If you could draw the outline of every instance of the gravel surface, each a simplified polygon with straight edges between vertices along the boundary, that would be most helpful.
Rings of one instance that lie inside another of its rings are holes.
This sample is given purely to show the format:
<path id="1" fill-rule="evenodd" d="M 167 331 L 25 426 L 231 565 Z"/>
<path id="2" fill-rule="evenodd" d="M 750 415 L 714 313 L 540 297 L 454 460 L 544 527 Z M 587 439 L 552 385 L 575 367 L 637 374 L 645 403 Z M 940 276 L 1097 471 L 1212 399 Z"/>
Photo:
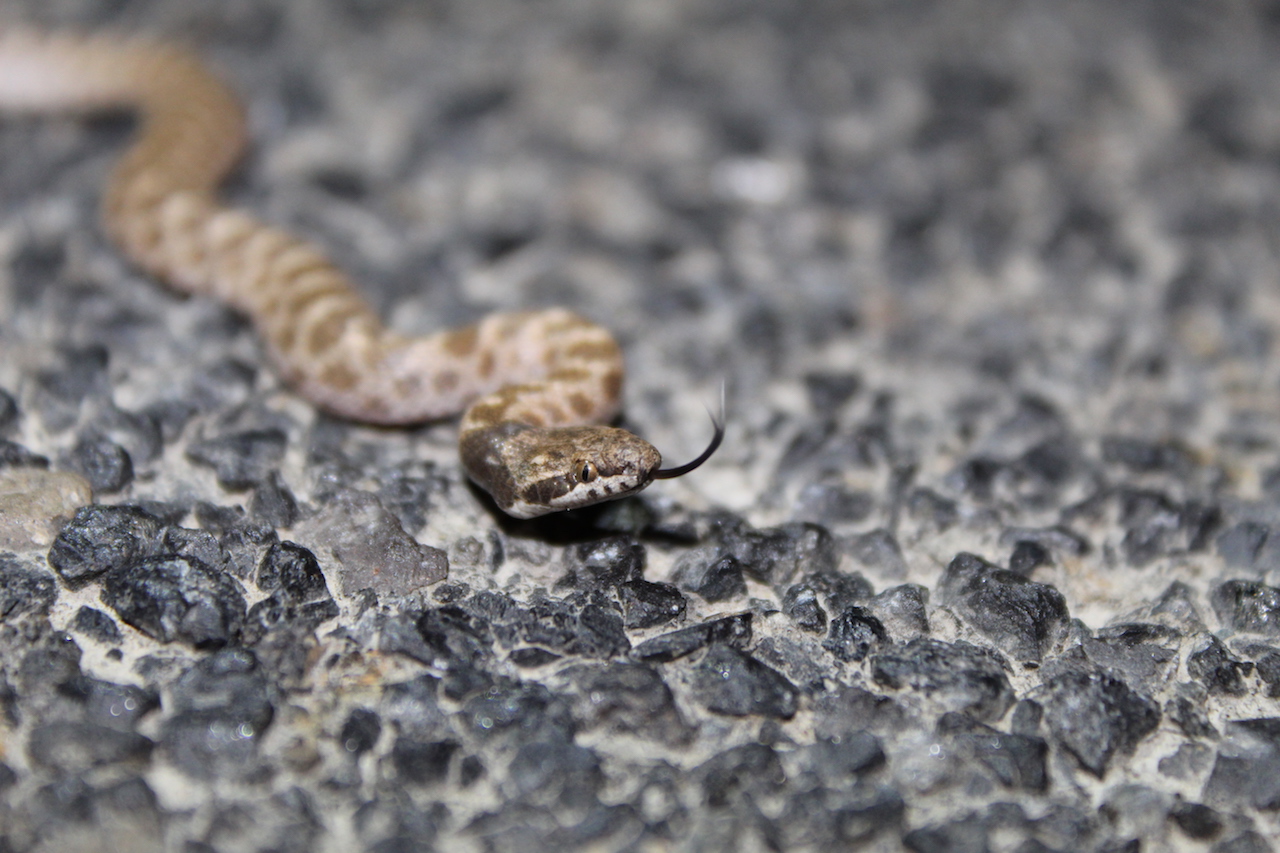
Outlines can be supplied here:
<path id="1" fill-rule="evenodd" d="M 710 430 L 704 410 L 727 388 L 729 431 L 723 450 L 698 473 L 596 510 L 524 523 L 500 517 L 460 476 L 451 421 L 410 430 L 370 429 L 321 416 L 273 377 L 248 326 L 221 305 L 176 296 L 132 268 L 105 243 L 94 213 L 103 178 L 130 133 L 127 119 L 6 117 L 0 135 L 0 851 L 833 851 L 1272 851 L 1280 817 L 1280 4 L 1215 1 L 705 0 L 277 0 L 20 0 L 0 7 L 0 22 L 161 33 L 194 43 L 246 96 L 255 146 L 226 191 L 235 203 L 312 236 L 355 273 L 393 326 L 413 332 L 520 306 L 568 305 L 615 328 L 629 359 L 626 422 L 678 462 L 698 452 Z"/>

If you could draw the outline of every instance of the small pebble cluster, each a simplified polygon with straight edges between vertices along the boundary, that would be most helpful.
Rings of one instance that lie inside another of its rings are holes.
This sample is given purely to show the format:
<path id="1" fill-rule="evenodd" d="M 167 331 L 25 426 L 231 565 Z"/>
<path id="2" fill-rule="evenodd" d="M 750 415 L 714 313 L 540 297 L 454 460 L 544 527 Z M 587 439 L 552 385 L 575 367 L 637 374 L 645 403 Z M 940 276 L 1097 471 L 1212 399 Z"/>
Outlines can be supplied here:
<path id="1" fill-rule="evenodd" d="M 453 423 L 376 430 L 318 415 L 271 374 L 250 328 L 221 305 L 173 296 L 123 263 L 94 225 L 99 186 L 130 128 L 115 119 L 0 119 L 0 557 L 0 853 L 111 850 L 218 853 L 904 850 L 920 853 L 1182 851 L 1257 853 L 1280 849 L 1280 255 L 1275 243 L 1280 16 L 1263 3 L 808 3 L 341 0 L 232 4 L 22 0 L 0 9 L 0 23 L 158 31 L 192 41 L 246 93 L 256 146 L 228 198 L 314 237 L 354 272 L 397 329 L 427 329 L 518 306 L 569 305 L 616 328 L 629 359 L 627 423 L 678 462 L 704 439 L 702 402 L 727 383 L 730 432 L 718 456 L 693 475 L 586 512 L 519 523 L 498 514 L 458 471 Z"/>

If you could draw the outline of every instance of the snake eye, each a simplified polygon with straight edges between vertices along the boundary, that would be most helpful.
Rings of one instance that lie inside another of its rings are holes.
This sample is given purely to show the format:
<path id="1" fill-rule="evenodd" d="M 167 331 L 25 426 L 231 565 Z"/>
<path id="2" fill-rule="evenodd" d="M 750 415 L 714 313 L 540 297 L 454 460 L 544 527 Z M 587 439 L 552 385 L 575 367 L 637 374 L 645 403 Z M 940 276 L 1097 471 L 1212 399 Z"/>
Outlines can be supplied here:
<path id="1" fill-rule="evenodd" d="M 597 468 L 592 462 L 588 461 L 583 463 L 579 473 L 579 480 L 584 483 L 589 483 L 593 481 L 597 478 Z"/>

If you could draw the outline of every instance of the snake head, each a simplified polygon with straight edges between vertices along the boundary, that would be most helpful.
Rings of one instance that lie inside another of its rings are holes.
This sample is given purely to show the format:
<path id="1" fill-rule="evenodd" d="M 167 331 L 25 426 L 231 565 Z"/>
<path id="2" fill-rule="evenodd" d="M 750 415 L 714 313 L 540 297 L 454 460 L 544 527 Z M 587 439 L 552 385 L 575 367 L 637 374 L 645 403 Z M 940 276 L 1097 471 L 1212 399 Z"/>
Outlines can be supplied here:
<path id="1" fill-rule="evenodd" d="M 465 430 L 459 441 L 462 461 L 469 476 L 492 496 L 502 510 L 515 517 L 525 519 L 626 497 L 642 490 L 654 480 L 680 477 L 701 466 L 719 447 L 724 434 L 723 420 L 713 418 L 716 433 L 704 452 L 687 464 L 662 470 L 660 453 L 648 442 L 625 430 L 606 426 L 534 427 L 513 422 Z"/>
<path id="2" fill-rule="evenodd" d="M 531 518 L 549 513 L 580 508 L 634 494 L 648 486 L 661 466 L 661 455 L 651 444 L 624 430 L 611 427 L 593 426 L 539 428 L 506 422 L 493 427 L 468 431 L 460 440 L 461 459 L 470 477 L 491 494 L 501 509 L 516 518 Z"/>

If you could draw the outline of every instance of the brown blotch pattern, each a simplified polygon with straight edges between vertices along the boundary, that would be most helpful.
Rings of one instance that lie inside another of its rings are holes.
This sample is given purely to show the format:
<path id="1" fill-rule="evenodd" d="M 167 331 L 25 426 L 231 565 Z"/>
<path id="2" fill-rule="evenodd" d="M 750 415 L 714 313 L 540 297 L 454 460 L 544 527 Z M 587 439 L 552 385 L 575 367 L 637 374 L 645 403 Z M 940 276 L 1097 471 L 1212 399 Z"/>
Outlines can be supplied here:
<path id="1" fill-rule="evenodd" d="M 443 342 L 444 350 L 453 356 L 464 357 L 474 352 L 478 345 L 479 339 L 478 328 L 472 325 L 446 333 Z"/>
<path id="2" fill-rule="evenodd" d="M 318 357 L 324 354 L 336 344 L 341 337 L 348 319 L 343 313 L 333 312 L 323 319 L 308 325 L 306 345 L 309 352 L 314 356 Z"/>
<path id="3" fill-rule="evenodd" d="M 569 346 L 565 351 L 568 357 L 593 361 L 615 358 L 618 353 L 618 347 L 611 341 L 579 341 Z"/>
<path id="4" fill-rule="evenodd" d="M 587 417 L 595 409 L 595 405 L 588 396 L 580 392 L 575 391 L 569 394 L 568 399 L 569 404 L 574 413 L 579 419 Z"/>
<path id="5" fill-rule="evenodd" d="M 460 382 L 460 378 L 456 371 L 450 370 L 443 370 L 436 375 L 433 382 L 434 387 L 438 392 L 447 394 L 456 390 Z"/>
<path id="6" fill-rule="evenodd" d="M 344 364 L 338 363 L 331 363 L 325 367 L 320 377 L 321 381 L 329 387 L 342 391 L 348 391 L 355 387 L 358 381 L 358 377 L 356 373 Z"/>
<path id="7" fill-rule="evenodd" d="M 623 375 L 621 370 L 614 369 L 606 373 L 602 380 L 602 384 L 606 398 L 612 400 L 616 400 L 620 398 L 622 392 L 623 380 Z"/>

